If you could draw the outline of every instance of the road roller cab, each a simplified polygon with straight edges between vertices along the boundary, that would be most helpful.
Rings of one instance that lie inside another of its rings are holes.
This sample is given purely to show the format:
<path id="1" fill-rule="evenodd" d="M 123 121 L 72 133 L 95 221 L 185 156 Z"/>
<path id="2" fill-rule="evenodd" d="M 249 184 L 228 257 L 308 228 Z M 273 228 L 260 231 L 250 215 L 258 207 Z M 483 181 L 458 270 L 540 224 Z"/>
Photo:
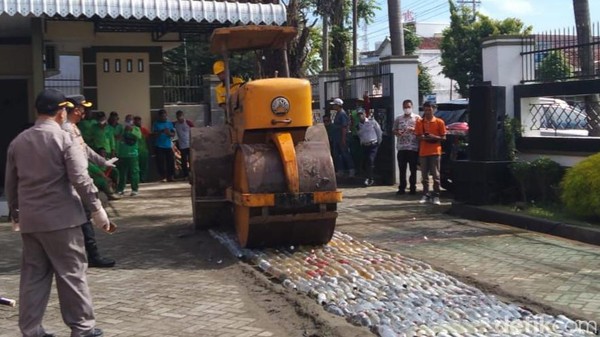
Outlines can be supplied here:
<path id="1" fill-rule="evenodd" d="M 288 61 L 284 51 L 287 43 L 296 36 L 296 30 L 292 27 L 256 26 L 237 27 L 216 29 L 211 39 L 211 51 L 221 54 L 225 62 L 226 76 L 226 125 L 193 128 L 191 152 L 194 220 L 196 228 L 204 228 L 218 224 L 225 225 L 233 222 L 241 246 L 250 247 L 328 243 L 333 235 L 337 213 L 337 203 L 341 201 L 341 194 L 338 190 L 326 132 L 322 125 L 312 126 L 312 100 L 310 83 L 304 79 L 281 77 L 258 79 L 243 83 L 232 96 L 228 88 L 230 75 L 228 62 L 229 52 L 236 51 L 266 49 L 278 49 L 283 51 L 283 60 Z"/>

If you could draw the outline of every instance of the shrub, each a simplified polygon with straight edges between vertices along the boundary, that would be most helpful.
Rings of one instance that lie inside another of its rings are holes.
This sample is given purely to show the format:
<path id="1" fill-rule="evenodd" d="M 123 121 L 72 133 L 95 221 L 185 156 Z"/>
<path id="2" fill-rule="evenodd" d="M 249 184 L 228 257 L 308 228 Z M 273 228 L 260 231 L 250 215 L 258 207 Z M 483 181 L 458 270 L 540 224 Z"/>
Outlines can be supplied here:
<path id="1" fill-rule="evenodd" d="M 520 201 L 527 202 L 528 200 L 528 191 L 530 190 L 531 182 L 531 163 L 526 161 L 517 161 L 509 164 L 509 170 L 517 182 L 519 186 L 520 191 L 522 200 Z"/>
<path id="2" fill-rule="evenodd" d="M 531 162 L 523 161 L 514 162 L 509 165 L 509 169 L 516 181 L 518 182 L 522 200 L 523 202 L 534 201 L 540 201 L 545 204 L 558 202 L 558 193 L 557 193 L 563 173 L 564 172 L 560 164 L 546 157 L 541 157 Z"/>
<path id="3" fill-rule="evenodd" d="M 557 193 L 564 170 L 558 163 L 546 157 L 541 157 L 531 162 L 531 176 L 533 179 L 535 194 L 543 203 L 553 203 L 559 201 L 558 194 Z"/>
<path id="4" fill-rule="evenodd" d="M 589 157 L 567 170 L 561 184 L 561 198 L 567 210 L 577 216 L 588 218 L 600 218 L 600 181 L 600 153 Z"/>

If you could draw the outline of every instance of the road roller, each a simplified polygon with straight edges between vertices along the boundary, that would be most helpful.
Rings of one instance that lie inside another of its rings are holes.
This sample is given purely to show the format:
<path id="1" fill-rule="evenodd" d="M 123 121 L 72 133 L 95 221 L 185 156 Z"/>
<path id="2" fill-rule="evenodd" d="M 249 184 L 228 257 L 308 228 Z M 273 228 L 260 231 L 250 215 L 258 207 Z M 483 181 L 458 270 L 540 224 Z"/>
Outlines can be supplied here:
<path id="1" fill-rule="evenodd" d="M 308 80 L 288 77 L 286 44 L 296 36 L 296 29 L 292 27 L 262 26 L 242 26 L 216 29 L 211 36 L 211 51 L 220 54 L 224 61 L 226 74 L 226 94 L 225 125 L 192 128 L 191 157 L 193 216 L 196 229 L 202 229 L 216 225 L 233 224 L 241 247 L 269 247 L 289 245 L 316 245 L 328 243 L 333 236 L 337 215 L 337 205 L 343 198 L 338 189 L 326 131 L 322 124 L 313 126 L 311 85 Z M 244 83 L 233 94 L 229 89 L 230 72 L 228 59 L 231 52 L 266 49 L 280 51 L 285 65 L 284 76 L 255 79 Z"/>

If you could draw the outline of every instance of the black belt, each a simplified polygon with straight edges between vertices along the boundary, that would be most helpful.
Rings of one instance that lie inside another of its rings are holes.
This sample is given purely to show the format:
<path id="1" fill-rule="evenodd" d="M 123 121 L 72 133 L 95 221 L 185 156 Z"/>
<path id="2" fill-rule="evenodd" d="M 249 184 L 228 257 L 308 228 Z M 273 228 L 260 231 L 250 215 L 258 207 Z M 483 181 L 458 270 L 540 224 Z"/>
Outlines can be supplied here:
<path id="1" fill-rule="evenodd" d="M 367 146 L 372 146 L 378 144 L 378 141 L 376 140 L 374 141 L 372 141 L 367 143 L 363 143 L 360 145 Z"/>

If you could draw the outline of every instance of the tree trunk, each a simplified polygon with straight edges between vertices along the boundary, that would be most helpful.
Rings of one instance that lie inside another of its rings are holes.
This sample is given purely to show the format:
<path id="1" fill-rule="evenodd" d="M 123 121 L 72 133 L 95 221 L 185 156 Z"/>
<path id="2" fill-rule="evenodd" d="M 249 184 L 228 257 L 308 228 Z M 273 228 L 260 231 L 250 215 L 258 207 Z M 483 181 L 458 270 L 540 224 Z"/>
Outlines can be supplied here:
<path id="1" fill-rule="evenodd" d="M 331 25 L 331 35 L 332 46 L 330 62 L 330 65 L 332 69 L 346 68 L 347 47 L 347 43 L 350 42 L 346 40 L 344 24 L 345 19 L 344 12 L 344 0 L 332 0 Z"/>
<path id="2" fill-rule="evenodd" d="M 322 51 L 322 65 L 323 71 L 328 71 L 329 69 L 329 25 L 328 23 L 329 19 L 327 15 L 323 15 L 323 39 L 322 44 L 323 42 Z"/>
<path id="3" fill-rule="evenodd" d="M 587 79 L 595 77 L 595 70 L 594 59 L 591 35 L 591 28 L 589 8 L 589 4 L 588 0 L 573 0 L 574 11 L 577 33 L 577 41 L 580 46 L 578 51 L 580 64 L 581 75 Z M 588 127 L 590 136 L 600 136 L 600 94 L 592 94 L 585 96 L 585 110 L 587 115 Z"/>
<path id="4" fill-rule="evenodd" d="M 392 53 L 393 56 L 405 56 L 404 41 L 404 37 L 402 24 L 401 19 L 401 0 L 388 0 L 388 12 Z"/>
<path id="5" fill-rule="evenodd" d="M 358 18 L 358 0 L 352 0 L 353 26 L 353 37 L 352 35 L 353 41 L 353 66 L 359 65 L 358 64 L 358 55 L 357 40 Z"/>

